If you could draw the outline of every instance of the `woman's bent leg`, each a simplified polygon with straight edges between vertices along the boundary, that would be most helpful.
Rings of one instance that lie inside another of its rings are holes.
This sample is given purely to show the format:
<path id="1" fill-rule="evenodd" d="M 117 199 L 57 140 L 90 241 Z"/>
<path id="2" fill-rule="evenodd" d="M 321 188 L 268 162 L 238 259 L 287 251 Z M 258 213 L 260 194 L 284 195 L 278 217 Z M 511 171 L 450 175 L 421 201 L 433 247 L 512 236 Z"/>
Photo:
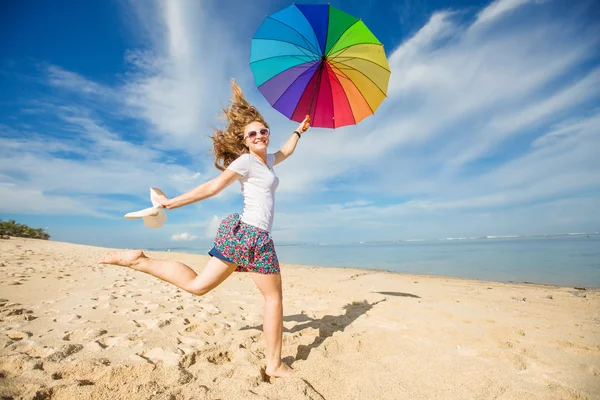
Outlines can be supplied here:
<path id="1" fill-rule="evenodd" d="M 116 253 L 108 253 L 99 262 L 99 264 L 111 264 L 129 267 L 135 270 L 149 274 L 174 285 L 190 293 L 198 295 L 204 295 L 224 281 L 236 268 L 235 264 L 225 262 L 219 259 L 212 257 L 200 273 L 199 275 L 190 267 L 177 261 L 153 259 L 148 257 L 140 250 L 133 250 Z"/>

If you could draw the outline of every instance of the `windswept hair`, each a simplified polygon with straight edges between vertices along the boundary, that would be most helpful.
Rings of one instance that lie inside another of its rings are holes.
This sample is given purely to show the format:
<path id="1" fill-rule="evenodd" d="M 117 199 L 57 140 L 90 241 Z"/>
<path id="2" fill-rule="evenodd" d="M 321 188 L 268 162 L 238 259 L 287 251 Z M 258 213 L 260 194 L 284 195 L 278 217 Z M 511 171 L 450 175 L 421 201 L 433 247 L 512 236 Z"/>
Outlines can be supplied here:
<path id="1" fill-rule="evenodd" d="M 246 125 L 255 121 L 263 124 L 268 127 L 266 122 L 256 108 L 248 103 L 245 99 L 241 90 L 233 78 L 231 83 L 233 95 L 230 101 L 230 105 L 227 109 L 223 109 L 222 119 L 227 120 L 227 127 L 223 130 L 215 129 L 212 137 L 213 143 L 213 148 L 212 152 L 215 156 L 214 166 L 223 172 L 233 161 L 243 154 L 248 153 L 248 149 L 244 143 L 244 129 Z"/>

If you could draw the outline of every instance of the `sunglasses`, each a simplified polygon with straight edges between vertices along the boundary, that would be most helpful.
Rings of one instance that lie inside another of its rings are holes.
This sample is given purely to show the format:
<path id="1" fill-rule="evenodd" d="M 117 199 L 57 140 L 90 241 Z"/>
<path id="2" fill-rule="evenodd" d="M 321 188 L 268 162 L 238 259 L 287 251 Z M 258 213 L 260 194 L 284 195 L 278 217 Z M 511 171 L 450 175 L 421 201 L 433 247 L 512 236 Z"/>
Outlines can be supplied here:
<path id="1" fill-rule="evenodd" d="M 252 139 L 256 138 L 259 134 L 262 136 L 269 136 L 270 132 L 268 128 L 263 128 L 257 131 L 254 130 L 247 133 L 246 137 Z"/>

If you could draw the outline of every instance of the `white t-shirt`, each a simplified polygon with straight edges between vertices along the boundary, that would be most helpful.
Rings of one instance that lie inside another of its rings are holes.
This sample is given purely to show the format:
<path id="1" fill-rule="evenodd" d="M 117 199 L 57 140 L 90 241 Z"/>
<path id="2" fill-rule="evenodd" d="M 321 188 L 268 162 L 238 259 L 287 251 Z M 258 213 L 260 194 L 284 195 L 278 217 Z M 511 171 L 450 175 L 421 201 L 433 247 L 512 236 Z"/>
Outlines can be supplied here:
<path id="1" fill-rule="evenodd" d="M 275 191 L 279 183 L 279 179 L 273 169 L 275 158 L 274 154 L 267 154 L 267 163 L 269 167 L 265 166 L 257 157 L 248 153 L 242 155 L 232 162 L 227 169 L 229 169 L 242 175 L 239 179 L 244 200 L 244 209 L 241 217 L 241 221 L 247 224 L 255 226 L 270 232 L 272 228 L 274 216 Z"/>

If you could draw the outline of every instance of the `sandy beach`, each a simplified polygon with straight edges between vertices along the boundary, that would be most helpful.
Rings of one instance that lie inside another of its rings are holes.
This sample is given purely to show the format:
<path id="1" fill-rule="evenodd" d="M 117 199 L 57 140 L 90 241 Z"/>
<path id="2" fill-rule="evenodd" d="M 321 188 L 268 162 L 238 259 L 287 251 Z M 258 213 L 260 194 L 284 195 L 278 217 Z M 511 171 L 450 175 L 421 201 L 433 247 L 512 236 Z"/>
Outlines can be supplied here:
<path id="1" fill-rule="evenodd" d="M 292 379 L 268 379 L 264 373 L 264 344 L 261 327 L 262 297 L 247 274 L 236 273 L 204 298 L 194 296 L 147 275 L 124 268 L 95 264 L 108 249 L 49 241 L 14 238 L 0 241 L 0 398 L 33 399 L 468 399 L 600 399 L 600 291 L 563 287 L 509 284 L 351 269 L 336 269 L 282 264 L 285 315 L 284 358 L 296 371 Z M 200 271 L 209 257 L 201 255 L 149 252 L 152 257 L 177 259 Z"/>

